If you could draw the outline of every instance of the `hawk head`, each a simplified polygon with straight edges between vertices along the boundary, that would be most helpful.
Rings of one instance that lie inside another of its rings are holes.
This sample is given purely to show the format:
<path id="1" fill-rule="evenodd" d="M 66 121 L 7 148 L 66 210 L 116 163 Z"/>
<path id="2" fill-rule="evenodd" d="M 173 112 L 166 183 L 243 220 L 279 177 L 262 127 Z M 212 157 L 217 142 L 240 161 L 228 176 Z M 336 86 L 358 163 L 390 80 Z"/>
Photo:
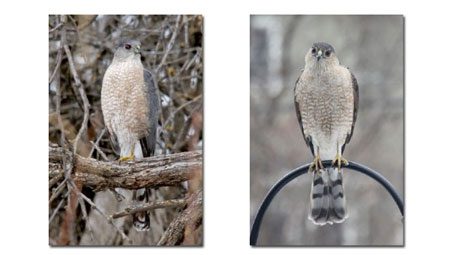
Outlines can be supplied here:
<path id="1" fill-rule="evenodd" d="M 311 47 L 306 55 L 306 65 L 312 66 L 313 65 L 322 66 L 334 64 L 338 64 L 339 62 L 336 55 L 335 56 L 335 51 L 333 47 L 329 44 L 324 42 L 316 42 Z"/>
<path id="2" fill-rule="evenodd" d="M 140 59 L 140 49 L 141 45 L 139 41 L 135 40 L 121 40 L 121 41 L 117 47 L 116 51 L 114 55 L 114 58 L 118 60 L 126 60 L 132 58 L 136 58 Z"/>

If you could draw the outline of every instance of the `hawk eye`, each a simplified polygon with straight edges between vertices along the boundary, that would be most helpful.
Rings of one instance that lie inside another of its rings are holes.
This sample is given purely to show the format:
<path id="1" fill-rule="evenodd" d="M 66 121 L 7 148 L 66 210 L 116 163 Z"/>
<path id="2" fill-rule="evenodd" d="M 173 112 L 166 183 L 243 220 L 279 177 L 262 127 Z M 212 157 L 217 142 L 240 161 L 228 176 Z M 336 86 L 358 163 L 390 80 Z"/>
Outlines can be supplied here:
<path id="1" fill-rule="evenodd" d="M 325 56 L 328 57 L 331 55 L 331 51 L 330 50 L 326 50 L 328 51 L 325 51 Z"/>
<path id="2" fill-rule="evenodd" d="M 129 49 L 128 50 L 132 47 L 131 46 L 130 44 L 126 44 L 124 45 L 125 49 Z"/>
<path id="3" fill-rule="evenodd" d="M 316 49 L 313 47 L 311 51 L 313 55 L 314 54 L 316 53 Z"/>

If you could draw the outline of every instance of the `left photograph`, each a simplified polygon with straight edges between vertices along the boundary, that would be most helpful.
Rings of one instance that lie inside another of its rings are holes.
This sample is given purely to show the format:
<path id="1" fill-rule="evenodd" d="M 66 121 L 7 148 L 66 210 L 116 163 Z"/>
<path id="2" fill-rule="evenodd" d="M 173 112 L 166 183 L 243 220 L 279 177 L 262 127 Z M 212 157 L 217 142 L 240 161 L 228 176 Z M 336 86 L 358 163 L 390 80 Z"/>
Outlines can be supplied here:
<path id="1" fill-rule="evenodd" d="M 49 246 L 203 246 L 203 22 L 202 15 L 49 15 L 48 25 L 49 41 L 48 93 L 49 121 L 48 222 Z"/>

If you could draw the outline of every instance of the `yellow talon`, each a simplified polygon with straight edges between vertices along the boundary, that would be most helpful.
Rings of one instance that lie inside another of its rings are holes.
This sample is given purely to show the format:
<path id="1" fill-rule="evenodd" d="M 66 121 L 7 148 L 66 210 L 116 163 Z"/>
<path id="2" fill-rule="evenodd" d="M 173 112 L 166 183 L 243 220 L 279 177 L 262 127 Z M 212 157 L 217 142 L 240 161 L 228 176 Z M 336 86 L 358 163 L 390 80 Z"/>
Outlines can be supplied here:
<path id="1" fill-rule="evenodd" d="M 323 169 L 323 164 L 320 157 L 317 155 L 314 159 L 309 168 L 309 172 L 312 172 L 317 171 L 317 172 L 321 169 Z"/>
<path id="2" fill-rule="evenodd" d="M 333 167 L 334 166 L 337 165 L 338 169 L 339 169 L 343 166 L 345 166 L 349 164 L 349 162 L 338 153 L 337 153 L 335 158 L 332 162 Z"/>
<path id="3" fill-rule="evenodd" d="M 135 158 L 134 155 L 130 155 L 128 156 L 124 156 L 119 158 L 119 162 L 134 161 Z"/>
<path id="4" fill-rule="evenodd" d="M 135 160 L 134 151 L 131 151 L 130 155 L 126 156 L 123 156 L 119 158 L 119 162 L 122 163 L 120 162 L 133 161 Z"/>

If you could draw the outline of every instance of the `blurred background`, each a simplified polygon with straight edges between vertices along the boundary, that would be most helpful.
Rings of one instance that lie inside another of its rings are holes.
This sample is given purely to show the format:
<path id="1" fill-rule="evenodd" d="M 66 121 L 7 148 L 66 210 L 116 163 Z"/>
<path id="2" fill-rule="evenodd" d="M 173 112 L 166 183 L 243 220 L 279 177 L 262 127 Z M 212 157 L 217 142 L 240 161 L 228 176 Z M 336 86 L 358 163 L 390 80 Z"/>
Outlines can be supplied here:
<path id="1" fill-rule="evenodd" d="M 353 136 L 344 153 L 345 158 L 368 166 L 378 171 L 388 179 L 403 196 L 404 189 L 404 20 L 403 16 L 261 16 L 251 16 L 250 63 L 251 94 L 250 98 L 251 176 L 251 206 L 250 215 L 251 225 L 262 199 L 273 184 L 294 168 L 312 161 L 312 156 L 303 139 L 294 108 L 293 91 L 295 83 L 305 65 L 304 60 L 305 55 L 314 42 L 324 41 L 333 45 L 341 64 L 350 68 L 356 77 L 359 85 L 359 112 Z M 316 226 L 307 219 L 310 188 L 312 177 L 305 175 L 291 182 L 277 195 L 265 215 L 257 244 L 266 245 L 403 245 L 404 229 L 401 215 L 394 201 L 382 186 L 366 176 L 348 169 L 343 171 L 349 218 L 342 224 Z"/>
<path id="2" fill-rule="evenodd" d="M 203 16 L 197 15 L 49 15 L 49 32 L 49 144 L 71 147 L 82 124 L 83 116 L 83 102 L 74 81 L 67 55 L 63 49 L 63 45 L 68 45 L 78 74 L 90 104 L 90 114 L 87 131 L 81 138 L 77 148 L 77 153 L 82 156 L 104 161 L 118 160 L 111 147 L 109 135 L 104 126 L 100 101 L 100 95 L 103 76 L 112 59 L 117 46 L 123 37 L 141 41 L 141 56 L 144 67 L 152 72 L 160 94 L 161 104 L 156 151 L 157 155 L 168 154 L 203 149 Z M 84 219 L 80 207 L 77 206 L 75 228 L 69 240 L 63 240 L 61 230 L 68 199 L 68 192 L 65 187 L 57 197 L 51 197 L 59 185 L 59 181 L 49 180 L 49 244 L 54 245 L 124 245 L 122 238 L 109 223 L 87 203 L 88 219 Z M 150 232 L 137 232 L 132 226 L 131 216 L 113 220 L 125 232 L 135 245 L 152 245 L 156 244 L 169 224 L 179 212 L 176 208 L 152 210 Z M 108 191 L 96 192 L 86 187 L 81 191 L 108 215 L 120 211 L 131 203 L 129 201 L 117 202 L 114 192 Z M 153 201 L 184 197 L 189 192 L 186 184 L 173 187 L 162 187 L 153 191 Z M 192 242 L 182 244 L 199 246 L 202 242 L 202 223 L 194 233 L 190 233 Z M 61 134 L 58 119 L 61 115 L 65 140 L 61 141 Z M 198 188 L 202 188 L 200 175 L 199 182 L 195 182 Z M 126 198 L 129 191 L 122 190 Z M 60 103 L 60 112 L 56 109 Z"/>

